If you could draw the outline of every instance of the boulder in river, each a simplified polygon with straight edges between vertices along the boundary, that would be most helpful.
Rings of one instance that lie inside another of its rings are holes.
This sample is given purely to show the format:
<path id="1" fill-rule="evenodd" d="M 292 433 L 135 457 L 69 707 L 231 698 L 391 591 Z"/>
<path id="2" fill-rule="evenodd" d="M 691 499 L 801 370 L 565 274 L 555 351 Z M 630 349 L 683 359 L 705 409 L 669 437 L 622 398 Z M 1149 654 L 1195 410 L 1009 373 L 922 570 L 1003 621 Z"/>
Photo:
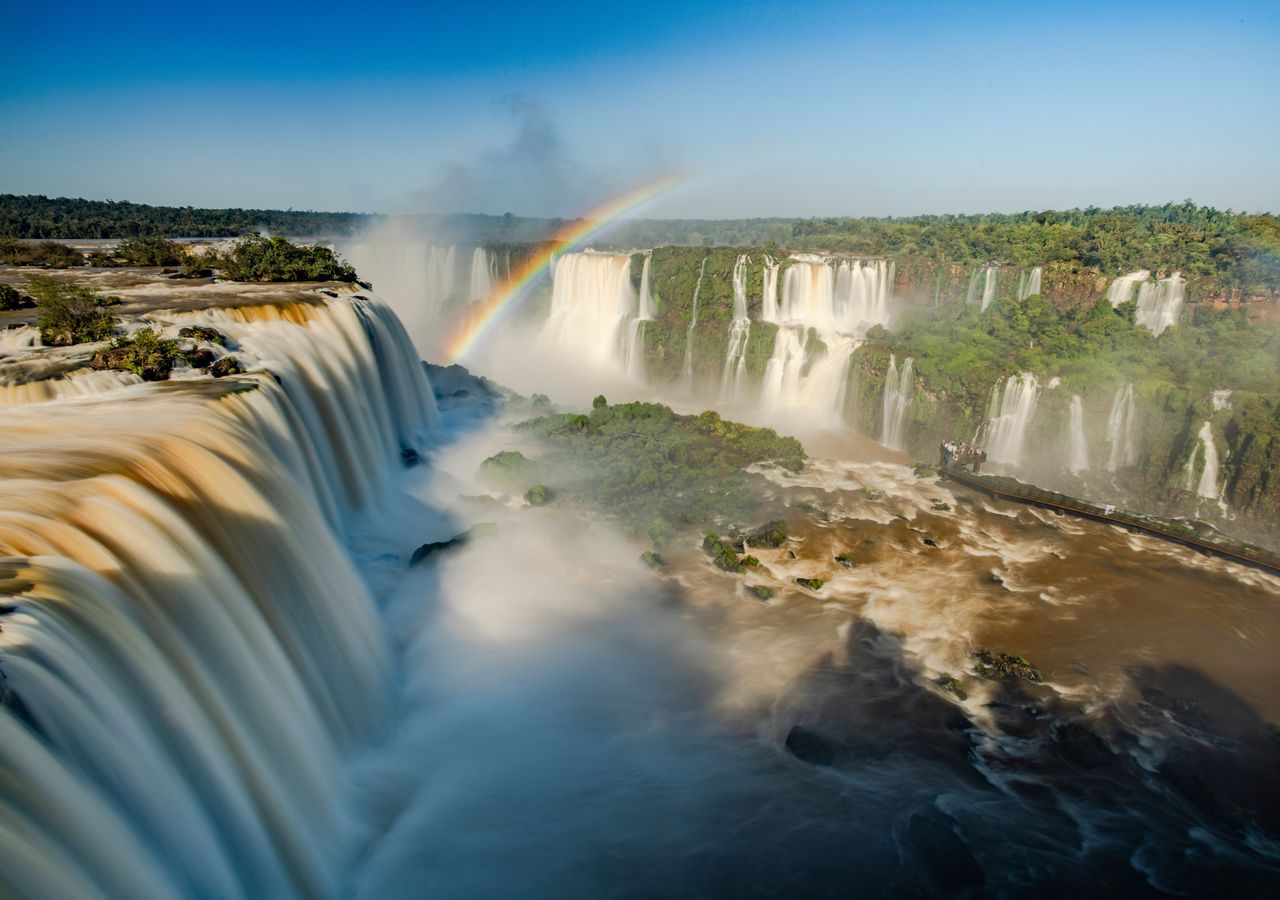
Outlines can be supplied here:
<path id="1" fill-rule="evenodd" d="M 794 726 L 788 734 L 785 743 L 786 749 L 797 758 L 812 765 L 831 766 L 835 759 L 835 749 L 831 742 L 815 732 L 802 726 Z"/>
<path id="2" fill-rule="evenodd" d="M 1039 684 L 1043 679 L 1040 670 L 1023 657 L 1010 654 L 1001 654 L 987 649 L 983 649 L 974 654 L 975 661 L 974 670 L 978 676 L 991 680 L 1001 680 L 1018 678 Z"/>

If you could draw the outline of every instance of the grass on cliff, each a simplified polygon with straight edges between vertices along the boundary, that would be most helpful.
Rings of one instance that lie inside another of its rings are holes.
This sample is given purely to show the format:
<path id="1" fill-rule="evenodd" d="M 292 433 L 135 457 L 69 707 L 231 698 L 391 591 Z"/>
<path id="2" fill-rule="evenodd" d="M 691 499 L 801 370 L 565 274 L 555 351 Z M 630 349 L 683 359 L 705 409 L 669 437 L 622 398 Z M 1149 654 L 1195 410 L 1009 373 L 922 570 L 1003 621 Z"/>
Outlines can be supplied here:
<path id="1" fill-rule="evenodd" d="M 762 477 L 744 471 L 749 465 L 771 461 L 795 472 L 804 466 L 805 453 L 799 441 L 772 431 L 728 421 L 709 411 L 696 416 L 680 416 L 664 405 L 638 402 L 613 406 L 598 405 L 588 414 L 551 414 L 523 422 L 520 428 L 536 436 L 548 451 L 537 460 L 537 472 L 527 472 L 569 499 L 581 502 L 620 522 L 628 533 L 647 536 L 661 545 L 677 532 L 704 527 L 720 519 L 740 521 L 755 517 L 761 505 Z"/>

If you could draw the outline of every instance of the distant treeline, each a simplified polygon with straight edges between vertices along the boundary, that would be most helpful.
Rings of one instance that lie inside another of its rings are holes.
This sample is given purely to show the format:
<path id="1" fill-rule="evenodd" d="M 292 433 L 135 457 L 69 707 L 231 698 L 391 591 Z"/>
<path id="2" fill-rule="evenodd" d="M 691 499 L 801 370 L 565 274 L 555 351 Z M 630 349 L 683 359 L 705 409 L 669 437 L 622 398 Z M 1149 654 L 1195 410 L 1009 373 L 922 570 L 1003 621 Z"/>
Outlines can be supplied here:
<path id="1" fill-rule="evenodd" d="M 264 231 L 301 236 L 348 233 L 368 216 L 364 214 L 250 209 L 209 209 L 156 206 L 116 201 L 99 201 L 0 194 L 0 236 L 29 239 L 70 239 L 160 237 L 233 237 Z"/>
<path id="2" fill-rule="evenodd" d="M 1280 289 L 1280 217 L 1270 214 L 1245 214 L 1199 206 L 1189 200 L 1177 204 L 976 215 L 932 215 L 901 218 L 839 218 L 702 220 L 639 220 L 615 224 L 598 243 L 615 248 L 649 248 L 663 245 L 757 247 L 770 251 L 813 250 L 902 257 L 924 257 L 966 267 L 994 263 L 1023 267 L 1061 263 L 1114 275 L 1124 271 L 1149 269 L 1164 273 L 1175 271 L 1222 289 Z M 0 195 L 0 237 L 35 239 L 166 237 L 229 237 L 262 231 L 293 236 L 344 235 L 379 218 L 368 214 L 150 206 L 120 202 Z M 412 217 L 421 231 L 457 243 L 508 244 L 545 240 L 565 224 L 564 220 L 501 215 L 462 214 Z"/>

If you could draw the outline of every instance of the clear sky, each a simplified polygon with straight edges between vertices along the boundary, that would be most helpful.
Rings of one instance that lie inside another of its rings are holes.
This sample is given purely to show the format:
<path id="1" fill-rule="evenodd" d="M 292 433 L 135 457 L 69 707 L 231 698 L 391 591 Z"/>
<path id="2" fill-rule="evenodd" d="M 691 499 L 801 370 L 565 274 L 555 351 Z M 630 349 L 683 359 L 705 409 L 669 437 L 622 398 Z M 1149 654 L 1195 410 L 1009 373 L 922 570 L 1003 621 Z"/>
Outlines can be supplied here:
<path id="1" fill-rule="evenodd" d="M 5 0 L 4 83 L 0 92 L 0 191 L 171 204 L 408 212 L 471 211 L 564 216 L 662 172 L 682 171 L 688 182 L 647 210 L 646 215 L 723 217 L 1000 211 L 1193 199 L 1223 208 L 1280 211 L 1280 4 L 1277 0 L 1080 2 L 737 2 L 554 3 L 228 2 Z"/>

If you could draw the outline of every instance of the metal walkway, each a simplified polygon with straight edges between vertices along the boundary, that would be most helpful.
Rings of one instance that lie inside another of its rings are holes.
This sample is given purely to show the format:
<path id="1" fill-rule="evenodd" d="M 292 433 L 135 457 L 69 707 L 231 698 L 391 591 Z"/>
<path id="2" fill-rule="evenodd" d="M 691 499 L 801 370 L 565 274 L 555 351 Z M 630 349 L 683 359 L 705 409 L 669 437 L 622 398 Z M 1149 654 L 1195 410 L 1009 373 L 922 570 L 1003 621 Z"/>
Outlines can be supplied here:
<path id="1" fill-rule="evenodd" d="M 1199 531 L 1174 521 L 1094 505 L 1080 499 L 1042 489 L 1007 477 L 978 474 L 953 464 L 938 470 L 943 477 L 966 486 L 993 498 L 1023 503 L 1125 528 L 1177 543 L 1218 557 L 1280 575 L 1280 556 L 1262 548 Z"/>

